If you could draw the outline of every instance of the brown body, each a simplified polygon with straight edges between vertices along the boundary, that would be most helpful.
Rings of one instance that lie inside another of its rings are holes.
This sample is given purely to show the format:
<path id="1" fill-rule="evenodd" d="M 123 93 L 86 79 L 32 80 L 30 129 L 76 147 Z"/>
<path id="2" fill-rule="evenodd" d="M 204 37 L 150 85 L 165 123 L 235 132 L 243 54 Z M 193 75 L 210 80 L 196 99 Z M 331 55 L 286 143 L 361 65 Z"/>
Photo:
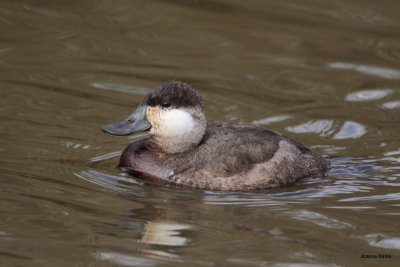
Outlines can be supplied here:
<path id="1" fill-rule="evenodd" d="M 150 137 L 133 143 L 125 149 L 120 159 L 120 167 L 137 177 L 154 184 L 164 184 L 188 188 L 207 190 L 236 191 L 247 191 L 289 185 L 303 177 L 319 175 L 323 175 L 329 168 L 329 164 L 319 155 L 303 145 L 276 132 L 252 125 L 219 122 L 207 123 L 204 113 L 204 108 L 201 96 L 188 84 L 173 80 L 165 82 L 146 95 L 135 111 L 124 120 L 118 123 L 102 126 L 103 131 L 117 135 L 126 135 L 141 131 L 148 130 Z"/>
<path id="2" fill-rule="evenodd" d="M 170 154 L 162 152 L 154 148 L 150 138 L 137 141 L 129 145 L 124 151 L 120 159 L 120 167 L 137 177 L 151 183 L 172 185 L 189 188 L 193 188 L 205 190 L 244 191 L 278 187 L 291 184 L 303 177 L 309 176 L 322 175 L 328 170 L 329 164 L 319 155 L 306 147 L 302 144 L 292 140 L 276 132 L 255 126 L 236 123 L 211 122 L 207 124 L 205 133 L 199 145 L 191 150 L 179 153 Z"/>

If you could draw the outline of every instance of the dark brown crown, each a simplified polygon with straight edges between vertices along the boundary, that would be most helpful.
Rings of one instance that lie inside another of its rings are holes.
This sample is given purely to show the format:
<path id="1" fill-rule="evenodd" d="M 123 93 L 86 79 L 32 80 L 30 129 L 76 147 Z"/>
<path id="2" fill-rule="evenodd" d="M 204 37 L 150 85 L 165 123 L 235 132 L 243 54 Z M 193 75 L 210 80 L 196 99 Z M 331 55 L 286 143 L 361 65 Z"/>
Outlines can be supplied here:
<path id="1" fill-rule="evenodd" d="M 203 102 L 201 96 L 193 89 L 191 85 L 180 81 L 173 80 L 162 83 L 161 85 L 154 89 L 154 91 L 146 95 L 144 99 L 142 104 L 153 106 L 160 106 L 165 107 L 170 106 L 175 108 L 188 107 L 200 107 L 203 111 Z"/>

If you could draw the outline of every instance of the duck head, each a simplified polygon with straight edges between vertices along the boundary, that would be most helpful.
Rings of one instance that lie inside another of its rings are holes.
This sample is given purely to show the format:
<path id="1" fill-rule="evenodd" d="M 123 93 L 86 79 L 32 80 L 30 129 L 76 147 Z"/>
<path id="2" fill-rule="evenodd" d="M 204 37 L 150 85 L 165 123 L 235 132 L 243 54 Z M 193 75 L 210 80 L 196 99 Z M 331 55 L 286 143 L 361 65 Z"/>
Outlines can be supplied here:
<path id="1" fill-rule="evenodd" d="M 202 98 L 189 84 L 173 80 L 164 83 L 145 96 L 143 101 L 132 114 L 119 123 L 102 126 L 103 131 L 116 135 L 127 135 L 138 132 L 144 131 L 148 131 L 151 136 L 148 143 L 153 147 L 165 153 L 178 153 L 193 149 L 201 142 L 206 129 L 206 122 Z"/>

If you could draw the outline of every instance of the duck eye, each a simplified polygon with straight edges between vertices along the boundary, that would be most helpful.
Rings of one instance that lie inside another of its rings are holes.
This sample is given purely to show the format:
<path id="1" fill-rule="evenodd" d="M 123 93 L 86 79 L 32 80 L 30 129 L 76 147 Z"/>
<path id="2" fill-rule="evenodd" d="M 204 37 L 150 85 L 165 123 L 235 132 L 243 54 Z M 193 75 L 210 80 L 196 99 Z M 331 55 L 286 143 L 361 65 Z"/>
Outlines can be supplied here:
<path id="1" fill-rule="evenodd" d="M 162 107 L 168 108 L 169 106 L 170 108 L 170 102 L 166 101 L 162 103 Z"/>

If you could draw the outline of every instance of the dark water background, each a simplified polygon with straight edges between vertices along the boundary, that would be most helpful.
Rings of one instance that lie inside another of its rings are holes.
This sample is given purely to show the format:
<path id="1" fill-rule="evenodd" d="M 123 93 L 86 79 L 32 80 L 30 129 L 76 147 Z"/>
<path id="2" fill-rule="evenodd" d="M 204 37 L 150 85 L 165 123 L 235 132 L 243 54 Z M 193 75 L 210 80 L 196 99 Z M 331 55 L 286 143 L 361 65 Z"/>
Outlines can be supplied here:
<path id="1" fill-rule="evenodd" d="M 399 1 L 315 1 L 201 1 L 23 1 L 1 0 L 0 9 L 0 266 L 359 266 L 400 266 L 400 7 Z M 290 187 L 251 194 L 202 192 L 145 185 L 125 175 L 115 168 L 120 152 L 127 144 L 144 136 L 116 137 L 101 133 L 100 126 L 122 118 L 133 110 L 147 92 L 162 82 L 176 78 L 190 83 L 204 96 L 207 120 L 250 122 L 279 131 L 308 145 L 331 160 L 333 167 L 327 177 L 304 180 Z M 362 254 L 387 256 L 392 258 L 361 259 Z"/>

